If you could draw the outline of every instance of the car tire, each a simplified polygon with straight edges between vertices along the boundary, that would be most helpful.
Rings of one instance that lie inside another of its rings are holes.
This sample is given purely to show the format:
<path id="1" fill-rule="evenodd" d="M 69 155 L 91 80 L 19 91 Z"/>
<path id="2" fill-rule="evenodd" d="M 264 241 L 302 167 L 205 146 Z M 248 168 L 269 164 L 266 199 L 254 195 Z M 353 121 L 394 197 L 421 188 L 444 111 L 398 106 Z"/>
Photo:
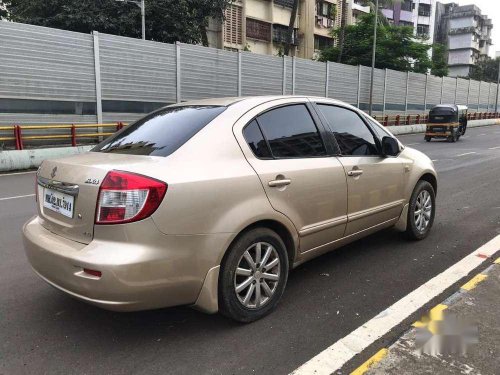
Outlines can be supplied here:
<path id="1" fill-rule="evenodd" d="M 431 141 L 431 137 L 427 136 L 425 136 L 424 139 L 426 142 L 430 142 Z"/>
<path id="2" fill-rule="evenodd" d="M 434 222 L 436 206 L 435 201 L 435 192 L 433 186 L 427 181 L 420 180 L 416 185 L 410 199 L 407 220 L 407 228 L 405 233 L 407 238 L 411 240 L 422 240 L 428 236 Z"/>
<path id="3" fill-rule="evenodd" d="M 244 233 L 232 244 L 222 262 L 219 278 L 218 298 L 219 302 L 219 310 L 223 315 L 239 322 L 248 323 L 259 319 L 267 315 L 275 309 L 284 291 L 288 277 L 289 265 L 288 256 L 285 245 L 279 235 L 267 228 L 255 228 Z M 260 259 L 257 255 L 260 250 Z"/>

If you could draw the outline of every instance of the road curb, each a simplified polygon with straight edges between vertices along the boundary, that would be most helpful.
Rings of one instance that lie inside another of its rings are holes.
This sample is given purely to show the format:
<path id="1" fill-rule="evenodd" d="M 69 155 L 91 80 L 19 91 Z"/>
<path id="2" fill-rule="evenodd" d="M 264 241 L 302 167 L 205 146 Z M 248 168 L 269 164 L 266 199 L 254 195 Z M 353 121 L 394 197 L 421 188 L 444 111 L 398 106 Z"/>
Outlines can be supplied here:
<path id="1" fill-rule="evenodd" d="M 413 125 L 388 126 L 387 129 L 391 131 L 392 134 L 397 135 L 413 134 L 424 133 L 426 129 L 426 124 L 418 124 Z M 500 119 L 489 119 L 485 120 L 471 120 L 467 123 L 469 128 L 480 127 L 485 126 L 500 125 Z"/>
<path id="2" fill-rule="evenodd" d="M 335 373 L 349 366 L 369 351 L 373 354 L 375 350 L 380 349 L 380 345 L 392 331 L 412 323 L 415 315 L 442 300 L 445 295 L 450 292 L 456 285 L 460 286 L 489 262 L 494 262 L 499 253 L 500 245 L 500 234 L 444 271 L 402 298 L 385 310 L 324 350 L 291 373 L 293 375 L 325 375 Z M 371 357 L 362 366 L 372 364 Z M 384 358 L 381 354 L 375 358 Z"/>

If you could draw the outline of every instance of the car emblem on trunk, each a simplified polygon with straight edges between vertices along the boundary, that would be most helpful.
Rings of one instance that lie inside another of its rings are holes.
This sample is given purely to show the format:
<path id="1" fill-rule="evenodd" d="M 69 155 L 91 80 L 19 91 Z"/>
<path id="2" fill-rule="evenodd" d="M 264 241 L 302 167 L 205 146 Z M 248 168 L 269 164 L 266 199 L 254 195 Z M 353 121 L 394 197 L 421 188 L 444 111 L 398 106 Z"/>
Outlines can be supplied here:
<path id="1" fill-rule="evenodd" d="M 51 174 L 51 178 L 54 178 L 56 174 L 57 170 L 57 166 L 53 168 Z"/>

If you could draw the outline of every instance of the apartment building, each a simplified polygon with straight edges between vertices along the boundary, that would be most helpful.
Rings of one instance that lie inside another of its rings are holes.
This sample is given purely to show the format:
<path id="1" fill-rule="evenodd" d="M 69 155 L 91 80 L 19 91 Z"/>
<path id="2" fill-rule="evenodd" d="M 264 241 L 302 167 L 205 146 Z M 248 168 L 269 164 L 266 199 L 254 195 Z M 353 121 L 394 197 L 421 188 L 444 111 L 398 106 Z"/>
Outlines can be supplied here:
<path id="1" fill-rule="evenodd" d="M 474 65 L 481 59 L 486 57 L 492 44 L 491 33 L 493 27 L 492 20 L 482 14 L 480 9 L 475 5 L 470 5 L 460 6 L 455 3 L 451 3 L 447 4 L 437 3 L 436 25 L 435 38 L 436 42 L 444 44 L 448 47 L 449 76 L 456 77 L 467 77 L 470 73 L 470 69 Z"/>
<path id="2" fill-rule="evenodd" d="M 226 10 L 226 18 L 222 24 L 211 21 L 208 30 L 209 46 L 229 50 L 248 50 L 256 53 L 272 55 L 280 55 L 286 42 L 288 29 L 294 0 L 235 0 Z M 342 0 L 300 0 L 292 41 L 293 47 L 289 55 L 305 58 L 314 58 L 320 50 L 336 43 L 330 34 L 333 29 L 340 26 L 343 11 L 347 12 L 348 8 L 342 10 Z"/>
<path id="3" fill-rule="evenodd" d="M 426 38 L 426 43 L 433 44 L 436 7 L 436 0 L 404 0 L 400 2 L 395 2 L 390 6 L 382 7 L 381 11 L 388 20 L 395 25 L 404 26 L 409 26 L 413 27 L 415 36 L 417 36 Z"/>
<path id="4" fill-rule="evenodd" d="M 350 1 L 349 2 L 350 14 L 351 18 L 348 23 L 349 24 L 354 24 L 358 22 L 360 16 L 364 15 L 365 14 L 369 14 L 371 10 L 369 5 L 365 5 L 365 2 L 360 0 L 352 0 Z"/>

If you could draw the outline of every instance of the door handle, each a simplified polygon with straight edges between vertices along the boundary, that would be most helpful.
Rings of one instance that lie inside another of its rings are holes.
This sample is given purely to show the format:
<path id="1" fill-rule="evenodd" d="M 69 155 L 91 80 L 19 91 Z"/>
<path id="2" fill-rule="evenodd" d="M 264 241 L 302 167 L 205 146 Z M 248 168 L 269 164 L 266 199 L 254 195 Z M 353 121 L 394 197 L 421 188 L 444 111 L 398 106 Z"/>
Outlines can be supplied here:
<path id="1" fill-rule="evenodd" d="M 273 180 L 268 182 L 268 186 L 271 187 L 281 187 L 286 186 L 291 184 L 291 180 L 289 179 L 276 179 L 278 180 Z"/>
<path id="2" fill-rule="evenodd" d="M 359 176 L 363 174 L 363 170 L 359 169 L 354 169 L 350 171 L 346 174 L 351 177 L 355 177 Z"/>

